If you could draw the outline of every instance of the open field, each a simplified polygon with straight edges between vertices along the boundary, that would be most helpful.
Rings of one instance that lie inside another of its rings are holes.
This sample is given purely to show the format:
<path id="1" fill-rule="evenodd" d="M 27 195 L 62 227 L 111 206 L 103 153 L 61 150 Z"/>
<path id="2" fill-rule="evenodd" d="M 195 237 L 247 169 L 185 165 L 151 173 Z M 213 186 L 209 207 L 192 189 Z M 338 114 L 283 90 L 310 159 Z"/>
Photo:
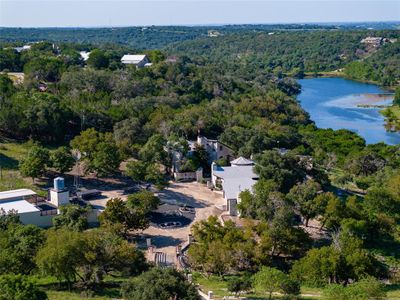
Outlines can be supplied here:
<path id="1" fill-rule="evenodd" d="M 34 190 L 40 194 L 40 190 L 33 184 L 31 179 L 22 177 L 19 172 L 18 169 L 19 162 L 24 158 L 29 150 L 30 144 L 28 143 L 0 143 L 0 191 L 12 189 L 25 188 L 29 188 Z"/>

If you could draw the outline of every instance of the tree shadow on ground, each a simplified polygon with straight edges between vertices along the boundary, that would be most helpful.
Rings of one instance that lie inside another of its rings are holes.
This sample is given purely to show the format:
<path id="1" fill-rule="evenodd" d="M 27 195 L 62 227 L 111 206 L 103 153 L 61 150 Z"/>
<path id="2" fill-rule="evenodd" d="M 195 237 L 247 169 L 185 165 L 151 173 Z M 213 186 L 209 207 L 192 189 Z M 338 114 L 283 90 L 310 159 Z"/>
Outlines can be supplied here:
<path id="1" fill-rule="evenodd" d="M 138 238 L 137 242 L 138 246 L 145 246 L 147 238 L 151 238 L 151 242 L 155 247 L 160 248 L 172 246 L 177 246 L 181 244 L 182 240 L 169 236 L 144 234 L 139 240 Z"/>
<path id="2" fill-rule="evenodd" d="M 19 161 L 15 159 L 5 155 L 1 153 L 0 154 L 0 167 L 4 169 L 8 169 L 17 170 L 19 165 Z"/>
<path id="3" fill-rule="evenodd" d="M 184 205 L 191 206 L 195 208 L 202 208 L 206 207 L 204 203 L 199 202 L 197 199 L 192 196 L 172 190 L 168 189 L 164 189 L 158 193 L 158 195 L 162 201 L 168 203 L 172 203 L 180 205 Z"/>

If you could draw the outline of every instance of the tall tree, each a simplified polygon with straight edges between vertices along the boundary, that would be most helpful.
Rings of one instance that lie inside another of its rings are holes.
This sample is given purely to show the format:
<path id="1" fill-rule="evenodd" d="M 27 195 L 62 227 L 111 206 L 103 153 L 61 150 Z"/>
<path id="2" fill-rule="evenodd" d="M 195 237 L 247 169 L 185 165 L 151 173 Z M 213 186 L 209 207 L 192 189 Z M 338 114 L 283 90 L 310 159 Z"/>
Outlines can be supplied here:
<path id="1" fill-rule="evenodd" d="M 187 300 L 199 300 L 200 297 L 194 285 L 188 282 L 185 278 L 183 274 L 176 270 L 171 268 L 154 268 L 149 271 L 142 274 L 131 281 L 124 284 L 122 288 L 123 298 L 130 300 L 138 300 L 143 299 L 162 300 L 178 299 Z"/>
<path id="2" fill-rule="evenodd" d="M 46 170 L 46 167 L 49 162 L 49 151 L 43 147 L 35 145 L 29 151 L 27 156 L 21 161 L 20 165 L 20 169 L 21 173 L 25 176 L 31 177 L 33 181 L 37 178 L 45 174 Z"/>

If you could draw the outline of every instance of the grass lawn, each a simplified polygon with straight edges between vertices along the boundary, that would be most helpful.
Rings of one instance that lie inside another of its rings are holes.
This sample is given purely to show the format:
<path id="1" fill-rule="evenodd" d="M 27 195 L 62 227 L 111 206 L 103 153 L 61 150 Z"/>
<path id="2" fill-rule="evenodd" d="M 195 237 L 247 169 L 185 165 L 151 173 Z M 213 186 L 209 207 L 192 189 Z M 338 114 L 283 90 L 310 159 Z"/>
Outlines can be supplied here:
<path id="1" fill-rule="evenodd" d="M 199 284 L 199 285 L 203 292 L 213 291 L 215 299 L 221 299 L 225 296 L 231 296 L 232 294 L 228 292 L 227 287 L 227 282 L 231 276 L 226 276 L 224 280 L 217 276 L 211 276 L 207 278 L 198 273 L 193 273 L 193 279 L 195 283 Z M 301 288 L 301 299 L 305 299 L 309 300 L 314 299 L 322 299 L 322 289 L 303 286 Z M 400 285 L 392 285 L 387 287 L 387 295 L 390 300 L 400 299 Z M 244 296 L 254 299 L 261 300 L 268 299 L 267 295 L 259 294 L 255 294 L 249 293 Z M 274 298 L 277 299 L 281 298 L 282 296 L 275 295 Z"/>
<path id="2" fill-rule="evenodd" d="M 221 299 L 225 296 L 233 296 L 227 289 L 227 281 L 233 276 L 225 276 L 225 280 L 223 280 L 219 277 L 213 275 L 207 278 L 198 273 L 194 273 L 193 278 L 194 282 L 198 284 L 203 292 L 207 293 L 209 291 L 213 291 L 215 299 Z M 302 287 L 300 292 L 304 295 L 299 299 L 321 299 L 321 290 L 319 289 L 310 288 Z M 264 294 L 253 293 L 249 293 L 244 296 L 254 299 L 261 300 L 268 299 L 268 296 Z M 281 296 L 275 295 L 274 298 L 278 299 L 283 297 Z"/>
<path id="3" fill-rule="evenodd" d="M 40 195 L 44 196 L 47 193 L 40 189 L 40 187 L 36 185 L 32 182 L 31 178 L 23 178 L 18 170 L 19 163 L 27 154 L 29 150 L 32 145 L 29 142 L 25 143 L 20 143 L 0 142 L 0 191 L 10 190 L 11 189 L 28 188 L 32 189 Z"/>
<path id="4" fill-rule="evenodd" d="M 84 299 L 95 300 L 122 299 L 121 292 L 120 284 L 129 279 L 125 278 L 114 278 L 107 276 L 104 279 L 104 283 L 103 287 L 98 289 L 95 291 L 90 291 L 86 292 L 78 289 L 73 289 L 69 292 L 65 283 L 60 286 L 58 280 L 54 277 L 40 277 L 32 276 L 35 283 L 45 291 L 48 296 L 49 300 L 73 300 Z"/>

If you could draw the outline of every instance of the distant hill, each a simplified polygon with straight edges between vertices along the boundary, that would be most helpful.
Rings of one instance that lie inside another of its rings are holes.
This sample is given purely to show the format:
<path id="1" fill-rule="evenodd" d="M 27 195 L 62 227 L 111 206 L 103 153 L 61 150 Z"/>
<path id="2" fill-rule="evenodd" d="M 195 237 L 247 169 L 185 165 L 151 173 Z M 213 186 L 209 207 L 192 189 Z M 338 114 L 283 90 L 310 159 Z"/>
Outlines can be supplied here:
<path id="1" fill-rule="evenodd" d="M 101 28 L 0 28 L 0 43 L 29 42 L 40 41 L 45 40 L 49 41 L 100 44 L 109 43 L 124 44 L 139 49 L 157 49 L 162 48 L 172 43 L 180 42 L 205 37 L 211 38 L 225 34 L 241 32 L 266 32 L 280 30 L 310 30 L 333 29 L 354 29 L 358 28 L 391 29 L 399 28 L 399 22 L 393 23 L 348 23 L 344 24 L 340 23 L 334 24 L 283 24 L 237 25 L 209 26 L 164 26 Z"/>

